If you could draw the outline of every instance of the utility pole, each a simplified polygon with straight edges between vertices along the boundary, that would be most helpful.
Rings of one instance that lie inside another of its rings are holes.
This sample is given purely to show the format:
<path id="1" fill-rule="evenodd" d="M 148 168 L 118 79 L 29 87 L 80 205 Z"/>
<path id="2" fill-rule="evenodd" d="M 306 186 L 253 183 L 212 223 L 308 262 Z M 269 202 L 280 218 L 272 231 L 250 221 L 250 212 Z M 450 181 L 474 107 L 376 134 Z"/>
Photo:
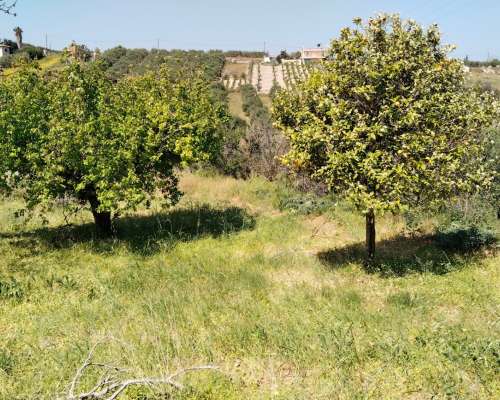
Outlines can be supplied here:
<path id="1" fill-rule="evenodd" d="M 160 39 L 157 39 L 157 50 L 161 49 L 160 48 Z"/>
<path id="2" fill-rule="evenodd" d="M 263 53 L 266 54 L 266 43 L 264 40 L 264 49 Z"/>
<path id="3" fill-rule="evenodd" d="M 48 49 L 48 36 L 46 32 L 45 37 L 45 49 L 49 50 Z"/>

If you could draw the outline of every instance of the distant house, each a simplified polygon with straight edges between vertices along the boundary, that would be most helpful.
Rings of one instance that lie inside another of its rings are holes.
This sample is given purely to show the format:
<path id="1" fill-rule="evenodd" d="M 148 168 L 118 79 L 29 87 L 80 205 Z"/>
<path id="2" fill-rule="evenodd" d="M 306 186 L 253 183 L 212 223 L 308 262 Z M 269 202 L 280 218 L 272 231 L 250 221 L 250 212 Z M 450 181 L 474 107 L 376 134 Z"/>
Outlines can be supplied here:
<path id="1" fill-rule="evenodd" d="M 313 48 L 303 49 L 301 53 L 301 60 L 303 63 L 318 62 L 323 60 L 326 59 L 327 55 L 327 49 L 317 47 L 319 48 Z"/>
<path id="2" fill-rule="evenodd" d="M 0 58 L 4 57 L 11 54 L 11 47 L 8 45 L 4 43 L 0 43 Z"/>
<path id="3" fill-rule="evenodd" d="M 69 58 L 79 61 L 87 61 L 91 59 L 92 58 L 92 54 L 90 50 L 84 45 L 79 45 L 73 41 L 72 41 L 70 45 L 66 48 L 65 47 L 64 51 Z"/>

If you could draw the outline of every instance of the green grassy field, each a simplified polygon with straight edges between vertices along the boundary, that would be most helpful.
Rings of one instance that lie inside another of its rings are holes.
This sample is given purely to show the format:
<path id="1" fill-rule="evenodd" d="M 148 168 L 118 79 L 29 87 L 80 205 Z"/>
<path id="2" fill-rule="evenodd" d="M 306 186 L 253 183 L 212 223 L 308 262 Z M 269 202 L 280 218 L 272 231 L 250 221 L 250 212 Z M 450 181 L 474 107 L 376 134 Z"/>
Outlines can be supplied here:
<path id="1" fill-rule="evenodd" d="M 62 68 L 64 64 L 62 63 L 62 59 L 60 54 L 52 54 L 38 61 L 40 68 L 44 71 L 56 70 Z M 1 73 L 5 76 L 9 76 L 15 73 L 19 68 L 7 68 Z"/>
<path id="2" fill-rule="evenodd" d="M 244 113 L 243 108 L 243 103 L 241 93 L 240 91 L 236 91 L 228 93 L 228 101 L 229 111 L 232 115 L 241 119 L 247 122 L 249 122 L 249 120 L 248 116 Z"/>
<path id="3" fill-rule="evenodd" d="M 181 180 L 184 198 L 176 208 L 168 212 L 140 210 L 119 220 L 116 240 L 96 241 L 88 212 L 69 219 L 74 225 L 65 228 L 61 209 L 53 210 L 45 227 L 34 221 L 23 227 L 11 214 L 22 204 L 14 198 L 0 203 L 0 399 L 53 399 L 64 392 L 94 343 L 103 343 L 96 349 L 95 360 L 129 369 L 125 376 L 161 376 L 187 366 L 210 364 L 220 367 L 218 371 L 196 372 L 185 376 L 186 389 L 168 396 L 151 388 L 130 389 L 123 398 L 138 399 L 498 399 L 500 335 L 499 314 L 499 256 L 488 252 L 468 257 L 443 253 L 427 238 L 402 238 L 403 220 L 389 216 L 380 220 L 378 268 L 364 268 L 360 245 L 364 236 L 363 219 L 342 205 L 321 215 L 303 216 L 280 212 L 275 206 L 278 186 L 260 179 L 245 181 L 184 173 Z M 99 371 L 91 368 L 83 380 L 81 391 L 91 386 Z"/>

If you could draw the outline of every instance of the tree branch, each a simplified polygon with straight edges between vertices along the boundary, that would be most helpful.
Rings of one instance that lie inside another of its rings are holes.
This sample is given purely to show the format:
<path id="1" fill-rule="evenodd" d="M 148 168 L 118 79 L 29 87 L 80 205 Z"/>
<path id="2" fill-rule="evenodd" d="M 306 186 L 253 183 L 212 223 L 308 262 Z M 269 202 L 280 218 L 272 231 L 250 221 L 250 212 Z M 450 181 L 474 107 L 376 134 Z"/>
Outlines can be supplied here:
<path id="1" fill-rule="evenodd" d="M 13 1 L 0 1 L 0 12 L 11 15 L 16 16 L 16 12 L 15 14 L 13 11 L 17 3 L 17 0 Z"/>
<path id="2" fill-rule="evenodd" d="M 78 368 L 71 382 L 69 390 L 64 400 L 115 400 L 127 390 L 130 386 L 148 386 L 150 387 L 162 385 L 171 386 L 177 390 L 181 390 L 185 387 L 179 382 L 176 379 L 189 372 L 205 370 L 217 370 L 217 367 L 209 365 L 192 367 L 180 370 L 169 376 L 163 377 L 148 377 L 123 379 L 123 374 L 127 371 L 109 364 L 99 363 L 94 363 L 91 361 L 96 349 L 100 343 L 96 343 L 92 348 L 82 365 Z M 86 371 L 90 367 L 99 368 L 105 370 L 91 391 L 75 394 L 79 383 Z"/>

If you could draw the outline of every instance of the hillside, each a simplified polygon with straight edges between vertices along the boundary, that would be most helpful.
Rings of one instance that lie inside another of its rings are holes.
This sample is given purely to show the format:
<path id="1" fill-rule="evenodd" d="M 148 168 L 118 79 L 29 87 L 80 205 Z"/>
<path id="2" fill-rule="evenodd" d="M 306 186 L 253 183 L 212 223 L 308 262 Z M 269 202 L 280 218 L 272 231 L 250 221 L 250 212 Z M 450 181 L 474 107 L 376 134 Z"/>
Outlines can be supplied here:
<path id="1" fill-rule="evenodd" d="M 62 61 L 62 54 L 52 54 L 38 61 L 37 60 L 38 64 L 43 71 L 55 70 L 62 67 L 64 65 Z M 5 76 L 9 76 L 16 72 L 17 68 L 6 68 L 1 74 Z"/>

